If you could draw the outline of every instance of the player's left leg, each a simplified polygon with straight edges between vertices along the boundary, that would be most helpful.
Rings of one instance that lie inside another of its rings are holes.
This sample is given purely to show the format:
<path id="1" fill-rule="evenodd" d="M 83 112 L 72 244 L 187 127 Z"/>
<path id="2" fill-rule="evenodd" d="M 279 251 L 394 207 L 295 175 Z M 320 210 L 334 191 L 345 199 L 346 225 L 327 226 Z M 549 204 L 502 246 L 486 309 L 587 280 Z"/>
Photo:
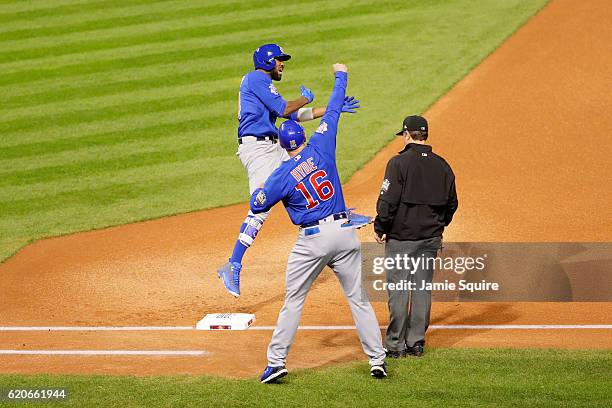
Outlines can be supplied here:
<path id="1" fill-rule="evenodd" d="M 335 242 L 342 246 L 329 265 L 334 271 L 339 280 L 344 292 L 347 297 L 351 311 L 364 352 L 369 357 L 370 365 L 374 367 L 384 365 L 385 352 L 382 343 L 380 328 L 374 311 L 365 293 L 362 289 L 361 274 L 361 252 L 359 239 L 355 230 L 351 228 L 340 229 L 339 235 L 335 237 Z"/>
<path id="2" fill-rule="evenodd" d="M 249 194 L 263 184 L 272 173 L 288 156 L 285 150 L 281 148 L 278 143 L 259 143 L 261 144 L 241 145 L 239 149 L 239 155 L 248 176 L 249 182 Z M 241 263 L 246 250 L 252 245 L 258 233 L 270 212 L 262 213 L 255 215 L 250 210 L 241 226 L 238 238 L 235 244 L 233 252 L 230 258 L 231 262 Z"/>
<path id="3" fill-rule="evenodd" d="M 240 274 L 242 267 L 242 260 L 248 248 L 252 245 L 270 212 L 255 214 L 249 211 L 242 224 L 230 258 L 218 271 L 218 275 L 222 279 L 227 290 L 236 297 L 240 295 Z M 240 145 L 238 153 L 249 178 L 249 195 L 265 181 L 270 175 L 288 156 L 285 150 L 280 147 L 278 143 L 255 143 L 248 145 Z"/>

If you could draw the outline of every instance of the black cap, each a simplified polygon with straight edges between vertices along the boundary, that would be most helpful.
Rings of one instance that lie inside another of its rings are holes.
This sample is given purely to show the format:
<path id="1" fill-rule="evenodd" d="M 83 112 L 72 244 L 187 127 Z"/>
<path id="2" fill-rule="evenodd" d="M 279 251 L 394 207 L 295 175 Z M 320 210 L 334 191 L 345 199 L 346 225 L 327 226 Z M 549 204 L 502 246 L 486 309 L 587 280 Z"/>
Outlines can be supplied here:
<path id="1" fill-rule="evenodd" d="M 428 132 L 428 124 L 426 119 L 420 116 L 416 115 L 412 115 L 406 117 L 403 122 L 402 130 L 395 134 L 398 136 L 402 136 L 404 131 L 421 131 Z"/>

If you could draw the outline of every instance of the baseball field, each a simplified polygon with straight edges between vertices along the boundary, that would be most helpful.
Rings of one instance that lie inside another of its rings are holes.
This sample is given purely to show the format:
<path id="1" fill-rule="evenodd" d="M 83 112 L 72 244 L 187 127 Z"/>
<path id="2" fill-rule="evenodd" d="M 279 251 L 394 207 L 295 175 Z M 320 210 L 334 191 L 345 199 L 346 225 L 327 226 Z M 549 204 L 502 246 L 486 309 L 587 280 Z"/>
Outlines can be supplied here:
<path id="1" fill-rule="evenodd" d="M 402 148 L 393 135 L 406 114 L 423 112 L 430 122 L 431 143 L 455 168 L 460 208 L 444 240 L 468 242 L 610 242 L 612 237 L 611 97 L 605 85 L 610 77 L 611 12 L 606 1 L 551 0 L 395 1 L 292 1 L 278 4 L 248 1 L 130 1 L 37 0 L 0 2 L 0 390 L 58 387 L 70 390 L 65 406 L 332 406 L 393 404 L 399 406 L 608 406 L 612 397 L 612 302 L 435 302 L 425 358 L 390 361 L 390 377 L 377 383 L 370 378 L 355 331 L 344 328 L 354 323 L 339 286 L 329 269 L 321 275 L 308 297 L 300 329 L 288 360 L 290 376 L 279 386 L 263 386 L 255 380 L 266 364 L 265 350 L 284 295 L 284 269 L 296 232 L 281 207 L 276 208 L 244 262 L 241 299 L 230 298 L 216 276 L 216 268 L 226 261 L 247 208 L 247 179 L 236 155 L 237 93 L 242 75 L 252 69 L 251 52 L 262 43 L 277 42 L 293 55 L 277 88 L 288 100 L 298 97 L 300 83 L 313 89 L 316 107 L 326 103 L 332 84 L 331 63 L 346 62 L 350 73 L 349 94 L 358 95 L 362 106 L 358 113 L 341 119 L 337 156 L 348 204 L 372 215 L 387 160 Z M 256 326 L 244 332 L 201 332 L 192 327 L 207 312 L 255 312 Z M 381 326 L 389 322 L 385 303 L 374 303 Z M 573 293 L 584 292 L 589 283 L 572 281 Z M 363 242 L 373 242 L 371 228 L 359 230 Z M 0 399 L 0 406 L 29 406 Z M 305 125 L 308 135 L 318 126 L 315 120 Z"/>

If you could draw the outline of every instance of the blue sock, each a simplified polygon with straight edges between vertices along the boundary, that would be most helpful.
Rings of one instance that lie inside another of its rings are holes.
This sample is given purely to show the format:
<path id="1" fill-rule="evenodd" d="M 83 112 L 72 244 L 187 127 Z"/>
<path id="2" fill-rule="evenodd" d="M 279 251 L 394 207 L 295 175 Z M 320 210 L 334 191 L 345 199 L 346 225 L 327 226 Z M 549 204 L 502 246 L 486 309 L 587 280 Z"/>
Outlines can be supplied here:
<path id="1" fill-rule="evenodd" d="M 242 263 L 242 260 L 245 253 L 248 248 L 247 246 L 242 243 L 239 239 L 237 239 L 230 260 L 231 262 L 235 262 Z M 245 229 L 247 225 L 246 223 L 243 223 L 240 229 L 240 233 L 244 232 Z"/>

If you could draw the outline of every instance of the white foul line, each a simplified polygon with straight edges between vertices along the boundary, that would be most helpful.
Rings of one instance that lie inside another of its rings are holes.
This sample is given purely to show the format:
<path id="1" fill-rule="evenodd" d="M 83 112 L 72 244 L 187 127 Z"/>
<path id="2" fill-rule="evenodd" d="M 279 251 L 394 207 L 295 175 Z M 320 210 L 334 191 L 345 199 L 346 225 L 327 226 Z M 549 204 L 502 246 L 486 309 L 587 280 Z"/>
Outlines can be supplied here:
<path id="1" fill-rule="evenodd" d="M 560 329 L 612 329 L 612 325 L 433 325 L 429 328 L 436 329 L 455 329 L 459 330 L 466 329 L 474 330 L 489 329 Z"/>
<path id="2" fill-rule="evenodd" d="M 116 356 L 200 356 L 208 353 L 204 351 L 184 351 L 162 350 L 79 350 L 0 350 L 0 355 L 74 355 L 97 356 L 105 356 L 109 355 Z"/>
<path id="3" fill-rule="evenodd" d="M 172 331 L 195 330 L 194 326 L 20 326 L 0 326 L 0 331 Z"/>
<path id="4" fill-rule="evenodd" d="M 473 330 L 484 330 L 507 329 L 589 329 L 612 329 L 612 325 L 431 325 L 428 329 Z M 299 326 L 298 330 L 355 330 L 356 326 Z M 274 330 L 276 326 L 254 326 L 248 330 Z M 386 326 L 378 326 L 382 329 L 386 329 Z"/>
<path id="5" fill-rule="evenodd" d="M 135 331 L 195 331 L 195 326 L 0 326 L 0 332 L 17 331 L 15 332 L 32 331 Z M 572 330 L 581 329 L 612 329 L 612 325 L 600 324 L 570 325 L 549 325 L 542 324 L 538 325 L 433 325 L 429 326 L 430 329 L 467 330 L 503 330 L 505 329 L 520 330 L 529 329 L 527 330 L 566 329 Z M 319 326 L 299 326 L 298 330 L 355 330 L 355 325 L 321 325 Z M 274 330 L 276 326 L 253 326 L 248 330 Z M 380 326 L 384 330 L 387 326 Z"/>

